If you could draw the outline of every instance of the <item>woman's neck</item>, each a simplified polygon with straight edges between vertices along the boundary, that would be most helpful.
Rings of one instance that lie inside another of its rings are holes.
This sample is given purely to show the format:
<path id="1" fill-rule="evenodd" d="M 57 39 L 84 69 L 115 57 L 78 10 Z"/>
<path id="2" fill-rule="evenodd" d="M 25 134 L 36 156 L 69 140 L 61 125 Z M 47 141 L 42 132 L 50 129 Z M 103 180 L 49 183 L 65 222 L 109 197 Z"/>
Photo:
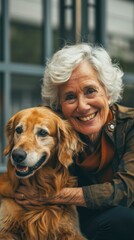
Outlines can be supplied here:
<path id="1" fill-rule="evenodd" d="M 89 135 L 90 136 L 80 134 L 80 137 L 82 141 L 86 144 L 85 148 L 91 153 L 91 152 L 95 152 L 94 151 L 98 145 L 99 145 L 101 136 L 101 132 L 100 132 L 98 133 L 97 133 Z"/>

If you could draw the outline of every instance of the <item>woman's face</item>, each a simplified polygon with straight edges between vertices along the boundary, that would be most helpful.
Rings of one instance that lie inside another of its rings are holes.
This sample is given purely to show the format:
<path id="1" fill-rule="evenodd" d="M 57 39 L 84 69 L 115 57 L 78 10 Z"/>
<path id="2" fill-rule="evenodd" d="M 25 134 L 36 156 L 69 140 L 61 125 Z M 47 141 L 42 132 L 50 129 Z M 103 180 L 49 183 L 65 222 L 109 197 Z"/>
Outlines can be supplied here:
<path id="1" fill-rule="evenodd" d="M 100 82 L 98 80 L 97 74 L 93 67 L 86 61 L 84 61 L 73 71 L 69 80 L 65 83 L 61 85 L 59 90 L 60 94 L 60 103 L 62 111 L 65 117 L 70 121 L 73 126 L 75 130 L 85 135 L 89 136 L 89 138 L 93 138 L 93 135 L 96 139 L 107 119 L 108 114 L 109 110 L 108 98 L 104 89 Z"/>

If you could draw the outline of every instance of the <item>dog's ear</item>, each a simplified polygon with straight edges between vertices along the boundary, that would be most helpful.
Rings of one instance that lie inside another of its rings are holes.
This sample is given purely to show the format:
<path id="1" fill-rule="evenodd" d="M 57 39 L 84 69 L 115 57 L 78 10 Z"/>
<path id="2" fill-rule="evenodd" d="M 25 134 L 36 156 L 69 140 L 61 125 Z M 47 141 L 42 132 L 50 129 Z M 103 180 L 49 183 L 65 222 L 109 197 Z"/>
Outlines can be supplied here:
<path id="1" fill-rule="evenodd" d="M 10 118 L 6 125 L 5 130 L 6 135 L 8 143 L 7 144 L 7 145 L 4 150 L 4 153 L 5 157 L 8 153 L 9 155 L 9 153 L 13 147 L 14 143 L 14 126 L 15 116 L 14 116 Z"/>
<path id="2" fill-rule="evenodd" d="M 73 156 L 77 154 L 78 152 L 82 151 L 83 147 L 83 143 L 82 142 L 79 138 L 78 134 L 74 131 L 71 125 L 65 120 L 60 120 L 62 121 L 58 122 L 58 157 L 61 164 L 67 168 L 72 162 L 72 160 Z"/>

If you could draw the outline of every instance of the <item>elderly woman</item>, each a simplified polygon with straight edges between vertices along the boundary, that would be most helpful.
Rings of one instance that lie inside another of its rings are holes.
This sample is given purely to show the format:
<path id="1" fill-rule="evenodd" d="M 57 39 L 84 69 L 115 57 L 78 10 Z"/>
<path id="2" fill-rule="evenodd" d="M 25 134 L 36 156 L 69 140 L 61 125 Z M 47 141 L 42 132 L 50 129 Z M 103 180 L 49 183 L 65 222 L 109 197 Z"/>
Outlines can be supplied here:
<path id="1" fill-rule="evenodd" d="M 122 79 L 123 74 L 116 63 L 113 64 L 108 54 L 102 47 L 94 46 L 84 43 L 67 46 L 55 53 L 46 66 L 42 88 L 42 97 L 45 105 L 50 107 L 56 111 L 61 113 L 63 117 L 69 121 L 78 133 L 82 141 L 86 143 L 84 149 L 74 160 L 74 172 L 78 178 L 79 188 L 69 188 L 63 189 L 60 195 L 53 199 L 53 203 L 66 204 L 74 204 L 78 206 L 81 228 L 86 237 L 90 239 L 103 240 L 132 240 L 134 224 L 134 155 L 134 110 L 121 106 L 115 103 L 121 98 L 122 88 L 123 88 Z"/>

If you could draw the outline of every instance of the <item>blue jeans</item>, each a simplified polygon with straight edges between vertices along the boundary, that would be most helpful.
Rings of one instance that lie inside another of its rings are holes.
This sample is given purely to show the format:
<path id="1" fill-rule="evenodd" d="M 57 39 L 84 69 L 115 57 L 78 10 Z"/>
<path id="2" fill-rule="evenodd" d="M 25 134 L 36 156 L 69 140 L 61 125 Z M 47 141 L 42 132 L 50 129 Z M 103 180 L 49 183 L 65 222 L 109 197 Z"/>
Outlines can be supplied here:
<path id="1" fill-rule="evenodd" d="M 133 240 L 134 238 L 134 209 L 120 206 L 116 206 L 118 207 L 113 207 L 108 209 L 104 211 L 90 211 L 89 209 L 87 214 L 87 209 L 80 209 L 79 214 L 80 212 L 80 221 L 81 229 L 84 234 L 88 239 L 93 240 Z M 84 214 L 83 210 L 85 211 L 85 216 L 84 218 Z"/>

